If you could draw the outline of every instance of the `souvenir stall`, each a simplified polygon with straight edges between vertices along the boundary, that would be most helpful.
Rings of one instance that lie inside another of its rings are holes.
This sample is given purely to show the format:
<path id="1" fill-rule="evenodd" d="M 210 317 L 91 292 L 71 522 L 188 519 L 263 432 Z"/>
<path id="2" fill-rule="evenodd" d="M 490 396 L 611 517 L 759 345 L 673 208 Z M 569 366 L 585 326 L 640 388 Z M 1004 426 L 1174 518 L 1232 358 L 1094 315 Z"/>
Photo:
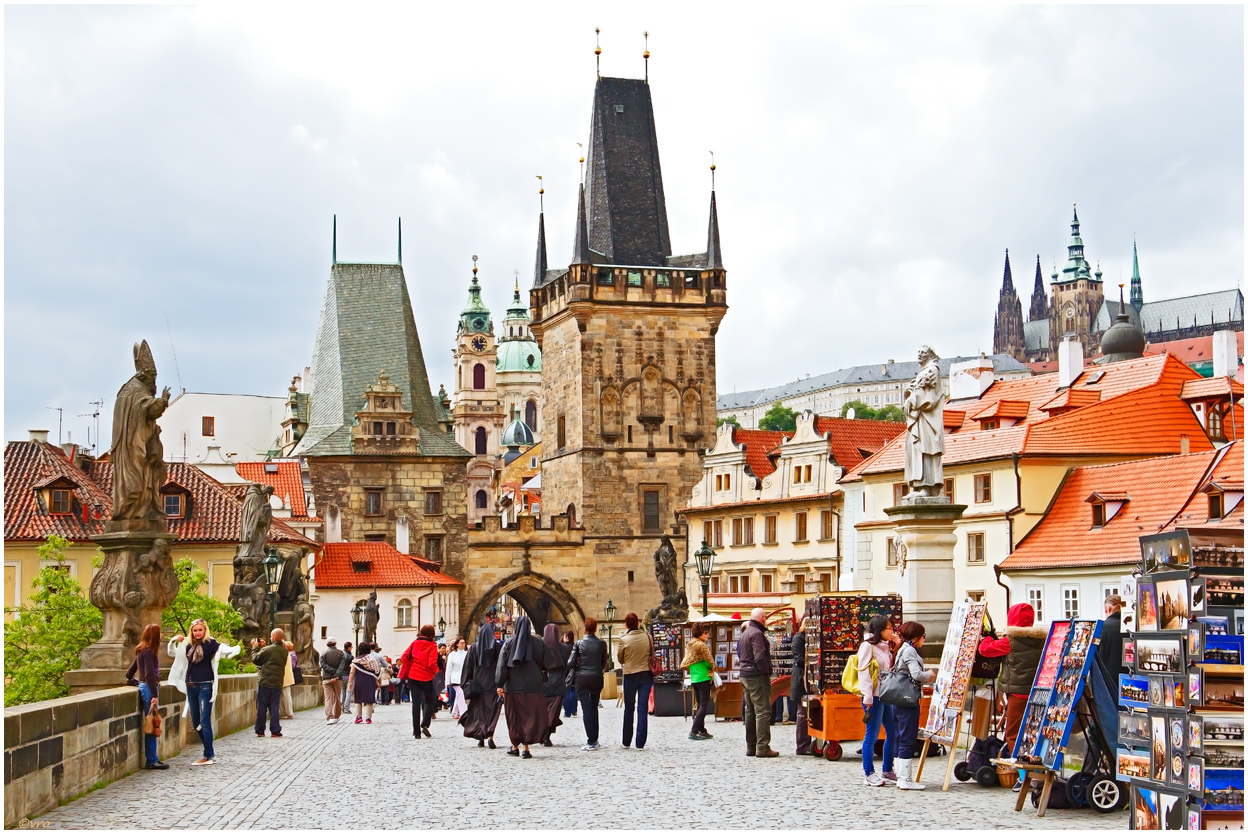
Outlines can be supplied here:
<path id="1" fill-rule="evenodd" d="M 848 659 L 857 652 L 865 634 L 866 624 L 877 614 L 888 616 L 897 629 L 902 622 L 902 601 L 900 595 L 869 596 L 864 593 L 847 592 L 820 595 L 807 601 L 805 613 L 806 656 L 805 661 L 807 721 L 814 751 L 831 761 L 841 759 L 843 742 L 863 740 L 864 731 L 861 696 L 845 692 L 841 682 Z M 930 699 L 924 696 L 920 703 L 920 723 L 925 722 Z"/>
<path id="2" fill-rule="evenodd" d="M 1130 825 L 1133 830 L 1217 829 L 1242 826 L 1244 781 L 1243 540 L 1225 546 L 1192 538 L 1183 529 L 1140 538 L 1142 554 L 1140 573 L 1133 578 L 1135 606 L 1126 618 L 1132 633 L 1124 633 L 1122 665 L 1128 670 L 1119 679 L 1120 712 L 1116 771 L 1119 779 L 1130 786 Z"/>
<path id="3" fill-rule="evenodd" d="M 736 647 L 746 620 L 727 618 L 713 614 L 690 621 L 707 623 L 709 629 L 706 636 L 715 664 L 715 671 L 720 675 L 723 685 L 716 690 L 714 696 L 714 718 L 738 721 L 742 715 L 743 692 L 737 667 Z M 787 607 L 770 612 L 764 619 L 773 660 L 772 703 L 781 692 L 788 693 L 788 671 L 782 669 L 785 659 L 791 667 L 791 641 L 794 627 L 793 608 Z M 690 639 L 689 626 L 684 629 L 685 640 Z M 789 646 L 786 658 L 785 646 Z"/>
<path id="4" fill-rule="evenodd" d="M 950 747 L 942 789 L 948 791 L 955 766 L 955 755 L 977 649 L 982 636 L 987 607 L 985 602 L 962 601 L 953 607 L 930 703 L 930 707 L 919 731 L 919 737 L 923 742 L 916 776 L 916 780 L 920 779 L 933 742 Z"/>
<path id="5" fill-rule="evenodd" d="M 674 622 L 652 621 L 648 627 L 653 644 L 653 652 L 658 661 L 662 671 L 655 675 L 652 697 L 652 714 L 659 716 L 688 715 L 689 710 L 683 687 L 684 673 L 680 666 L 683 657 L 684 637 L 688 627 L 686 623 Z"/>

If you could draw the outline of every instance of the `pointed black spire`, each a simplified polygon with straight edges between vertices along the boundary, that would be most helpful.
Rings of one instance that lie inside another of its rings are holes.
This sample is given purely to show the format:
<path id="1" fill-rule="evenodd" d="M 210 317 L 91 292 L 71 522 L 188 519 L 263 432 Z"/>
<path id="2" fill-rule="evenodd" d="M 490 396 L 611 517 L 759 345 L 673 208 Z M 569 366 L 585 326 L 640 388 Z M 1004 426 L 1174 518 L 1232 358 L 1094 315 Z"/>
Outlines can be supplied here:
<path id="1" fill-rule="evenodd" d="M 587 230 L 585 187 L 581 184 L 578 195 L 577 225 L 575 234 L 573 259 L 571 264 L 591 264 L 588 228 Z"/>
<path id="2" fill-rule="evenodd" d="M 1014 287 L 1010 262 L 1007 248 L 1005 251 L 1005 256 L 1003 280 L 1002 289 L 1004 290 L 1008 288 L 1010 292 L 1014 292 Z"/>
<path id="3" fill-rule="evenodd" d="M 537 240 L 537 245 L 534 280 L 534 287 L 540 286 L 544 280 L 548 265 L 546 243 L 544 227 L 544 212 L 540 212 Z"/>
<path id="4" fill-rule="evenodd" d="M 337 265 L 336 244 L 336 214 L 333 215 L 332 236 L 332 263 Z"/>
<path id="5" fill-rule="evenodd" d="M 1037 321 L 1047 319 L 1049 315 L 1048 298 L 1043 278 L 1039 255 L 1037 255 L 1035 275 L 1029 314 L 1029 321 Z"/>
<path id="6" fill-rule="evenodd" d="M 720 240 L 720 236 L 718 224 L 715 192 L 712 190 L 711 194 L 707 249 L 707 269 L 724 269 Z"/>

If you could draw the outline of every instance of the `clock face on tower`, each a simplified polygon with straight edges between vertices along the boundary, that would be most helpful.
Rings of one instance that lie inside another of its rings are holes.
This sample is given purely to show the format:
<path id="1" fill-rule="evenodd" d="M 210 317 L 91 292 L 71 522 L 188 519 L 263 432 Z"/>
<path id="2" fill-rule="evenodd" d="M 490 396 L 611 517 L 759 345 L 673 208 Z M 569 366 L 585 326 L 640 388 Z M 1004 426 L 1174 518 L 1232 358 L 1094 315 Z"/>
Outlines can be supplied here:
<path id="1" fill-rule="evenodd" d="M 486 346 L 486 341 L 483 337 L 479 336 L 473 339 L 471 344 L 474 349 L 479 352 L 484 350 Z"/>

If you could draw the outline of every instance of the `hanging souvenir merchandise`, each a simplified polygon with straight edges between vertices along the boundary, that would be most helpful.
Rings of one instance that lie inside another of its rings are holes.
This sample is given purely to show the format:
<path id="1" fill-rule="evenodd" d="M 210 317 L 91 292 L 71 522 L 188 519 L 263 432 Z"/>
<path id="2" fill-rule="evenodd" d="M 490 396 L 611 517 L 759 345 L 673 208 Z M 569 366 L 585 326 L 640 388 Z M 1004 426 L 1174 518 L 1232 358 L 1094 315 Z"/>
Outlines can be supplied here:
<path id="1" fill-rule="evenodd" d="M 899 595 L 871 596 L 861 593 L 822 594 L 807 601 L 805 613 L 805 671 L 807 718 L 813 753 L 835 761 L 842 756 L 842 742 L 863 739 L 861 695 L 846 692 L 841 682 L 849 658 L 856 654 L 865 636 L 867 623 L 876 615 L 884 615 L 891 620 L 895 629 L 901 626 L 902 601 Z M 929 699 L 923 696 L 920 703 L 920 721 L 924 720 Z"/>
<path id="2" fill-rule="evenodd" d="M 653 643 L 653 651 L 662 670 L 655 676 L 653 692 L 653 714 L 663 716 L 682 715 L 687 711 L 684 697 L 682 693 L 683 675 L 680 665 L 683 649 L 683 623 L 658 621 L 649 622 L 648 631 Z"/>
<path id="3" fill-rule="evenodd" d="M 950 748 L 945 777 L 942 788 L 948 791 L 955 764 L 956 741 L 960 732 L 964 707 L 977 649 L 981 639 L 987 608 L 986 603 L 965 601 L 954 605 L 933 690 L 931 706 L 919 734 L 923 742 L 916 780 L 921 776 L 932 743 L 946 745 Z"/>

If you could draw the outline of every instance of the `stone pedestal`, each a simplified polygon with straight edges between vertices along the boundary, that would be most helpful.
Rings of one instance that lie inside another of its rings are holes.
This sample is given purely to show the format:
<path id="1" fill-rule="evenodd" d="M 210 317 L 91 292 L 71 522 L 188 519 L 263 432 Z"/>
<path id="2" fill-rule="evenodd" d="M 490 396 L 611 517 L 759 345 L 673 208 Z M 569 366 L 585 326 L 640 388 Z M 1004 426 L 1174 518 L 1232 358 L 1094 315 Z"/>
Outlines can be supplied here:
<path id="1" fill-rule="evenodd" d="M 927 634 L 926 645 L 940 643 L 947 631 L 955 598 L 954 547 L 956 540 L 953 523 L 962 516 L 966 506 L 928 500 L 886 508 L 885 512 L 896 525 L 896 540 L 904 550 L 900 555 L 899 590 L 903 600 L 903 618 L 924 624 Z"/>
<path id="2" fill-rule="evenodd" d="M 72 695 L 125 684 L 125 672 L 134 658 L 134 652 L 146 624 L 161 624 L 163 611 L 177 593 L 178 586 L 168 546 L 177 537 L 162 530 L 125 529 L 112 531 L 93 537 L 104 553 L 104 562 L 90 585 L 90 601 L 103 612 L 102 638 L 82 651 L 80 669 L 66 672 L 65 679 Z M 158 653 L 162 667 L 167 668 L 171 663 L 162 648 Z"/>

